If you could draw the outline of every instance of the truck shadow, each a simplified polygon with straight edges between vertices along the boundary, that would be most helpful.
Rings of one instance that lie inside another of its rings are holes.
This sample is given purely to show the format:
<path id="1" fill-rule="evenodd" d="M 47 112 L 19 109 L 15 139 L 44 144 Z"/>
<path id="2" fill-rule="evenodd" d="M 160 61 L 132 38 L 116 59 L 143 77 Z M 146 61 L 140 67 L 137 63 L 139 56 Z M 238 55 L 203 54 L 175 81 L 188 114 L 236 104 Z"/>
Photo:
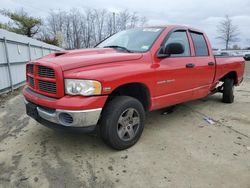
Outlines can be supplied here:
<path id="1" fill-rule="evenodd" d="M 143 135 L 150 135 L 152 130 L 156 134 L 161 134 L 162 131 L 166 133 L 170 131 L 175 131 L 179 129 L 183 129 L 183 125 L 190 128 L 199 127 L 203 127 L 209 124 L 204 121 L 204 117 L 209 116 L 209 112 L 207 115 L 205 109 L 218 109 L 225 108 L 225 105 L 229 105 L 222 102 L 222 95 L 218 93 L 213 95 L 208 96 L 202 99 L 192 101 L 175 105 L 171 107 L 165 108 L 148 113 L 147 116 Z"/>
<path id="2" fill-rule="evenodd" d="M 157 135 L 157 131 L 162 131 L 162 129 L 168 129 L 169 126 L 173 126 L 170 124 L 175 124 L 175 122 L 181 118 L 186 118 L 189 116 L 190 110 L 184 106 L 188 105 L 193 108 L 195 108 L 201 105 L 206 105 L 202 103 L 206 103 L 208 105 L 225 105 L 221 101 L 221 95 L 212 95 L 214 96 L 209 96 L 203 99 L 193 101 L 162 109 L 151 112 L 148 113 L 146 119 L 144 132 L 151 131 L 153 128 Z M 49 134 L 49 141 L 46 143 L 59 146 L 63 150 L 67 150 L 67 148 L 76 148 L 81 150 L 82 147 L 85 150 L 99 150 L 103 152 L 105 151 L 109 152 L 111 151 L 115 151 L 104 144 L 98 131 L 93 133 L 89 134 L 78 132 L 73 132 L 59 131 L 51 130 L 47 128 L 43 127 L 42 130 L 42 134 L 46 135 L 47 138 Z M 167 123 L 165 122 L 171 121 L 171 123 Z M 192 121 L 191 119 L 188 121 Z M 38 125 L 41 126 L 43 125 Z M 174 125 L 177 126 L 179 125 Z"/>

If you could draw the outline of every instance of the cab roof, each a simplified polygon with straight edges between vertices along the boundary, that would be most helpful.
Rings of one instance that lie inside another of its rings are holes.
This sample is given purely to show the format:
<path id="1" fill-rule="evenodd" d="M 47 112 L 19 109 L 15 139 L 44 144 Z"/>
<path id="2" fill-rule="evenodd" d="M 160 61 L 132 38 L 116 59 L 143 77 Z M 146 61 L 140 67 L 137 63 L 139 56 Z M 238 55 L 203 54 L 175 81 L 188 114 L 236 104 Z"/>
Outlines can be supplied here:
<path id="1" fill-rule="evenodd" d="M 200 33 L 204 33 L 203 31 L 192 27 L 185 25 L 170 24 L 166 25 L 157 25 L 149 26 L 145 26 L 145 28 L 165 28 L 165 29 L 167 28 L 176 29 L 174 28 L 179 29 L 184 29 L 189 30 Z"/>

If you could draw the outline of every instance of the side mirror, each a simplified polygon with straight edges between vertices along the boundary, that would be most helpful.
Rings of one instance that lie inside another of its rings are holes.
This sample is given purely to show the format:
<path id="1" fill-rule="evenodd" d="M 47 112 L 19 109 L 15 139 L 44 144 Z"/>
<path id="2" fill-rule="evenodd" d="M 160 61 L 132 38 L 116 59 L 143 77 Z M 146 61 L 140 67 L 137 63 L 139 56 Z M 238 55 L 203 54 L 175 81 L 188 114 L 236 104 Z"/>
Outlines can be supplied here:
<path id="1" fill-rule="evenodd" d="M 158 55 L 159 58 L 162 58 L 171 56 L 173 54 L 180 54 L 184 53 L 184 46 L 180 43 L 171 43 L 169 44 L 165 47 L 163 47 L 159 50 Z"/>

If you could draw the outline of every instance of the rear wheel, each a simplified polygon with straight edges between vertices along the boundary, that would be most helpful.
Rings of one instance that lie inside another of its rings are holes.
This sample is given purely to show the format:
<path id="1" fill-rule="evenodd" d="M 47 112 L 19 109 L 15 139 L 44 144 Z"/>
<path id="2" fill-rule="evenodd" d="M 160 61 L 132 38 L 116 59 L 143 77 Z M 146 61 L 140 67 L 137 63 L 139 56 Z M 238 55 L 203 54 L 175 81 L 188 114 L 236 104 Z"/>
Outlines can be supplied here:
<path id="1" fill-rule="evenodd" d="M 118 96 L 108 103 L 103 112 L 101 119 L 101 135 L 105 143 L 112 147 L 112 148 L 120 150 L 129 148 L 136 143 L 139 139 L 143 131 L 144 126 L 145 112 L 143 107 L 141 103 L 137 99 L 127 96 Z"/>
<path id="2" fill-rule="evenodd" d="M 225 103 L 233 103 L 234 101 L 234 79 L 230 78 L 226 78 L 223 85 L 223 96 L 222 101 Z"/>

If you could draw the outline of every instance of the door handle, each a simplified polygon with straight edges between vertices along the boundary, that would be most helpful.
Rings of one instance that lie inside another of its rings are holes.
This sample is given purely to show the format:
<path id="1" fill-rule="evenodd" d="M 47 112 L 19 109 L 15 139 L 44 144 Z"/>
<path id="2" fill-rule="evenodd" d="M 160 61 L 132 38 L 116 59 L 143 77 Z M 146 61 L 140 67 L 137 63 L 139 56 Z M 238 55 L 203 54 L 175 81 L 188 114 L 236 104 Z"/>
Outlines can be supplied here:
<path id="1" fill-rule="evenodd" d="M 195 66 L 195 64 L 191 63 L 187 64 L 186 63 L 186 68 L 194 68 Z"/>
<path id="2" fill-rule="evenodd" d="M 208 66 L 214 66 L 216 64 L 213 62 L 208 62 Z"/>

